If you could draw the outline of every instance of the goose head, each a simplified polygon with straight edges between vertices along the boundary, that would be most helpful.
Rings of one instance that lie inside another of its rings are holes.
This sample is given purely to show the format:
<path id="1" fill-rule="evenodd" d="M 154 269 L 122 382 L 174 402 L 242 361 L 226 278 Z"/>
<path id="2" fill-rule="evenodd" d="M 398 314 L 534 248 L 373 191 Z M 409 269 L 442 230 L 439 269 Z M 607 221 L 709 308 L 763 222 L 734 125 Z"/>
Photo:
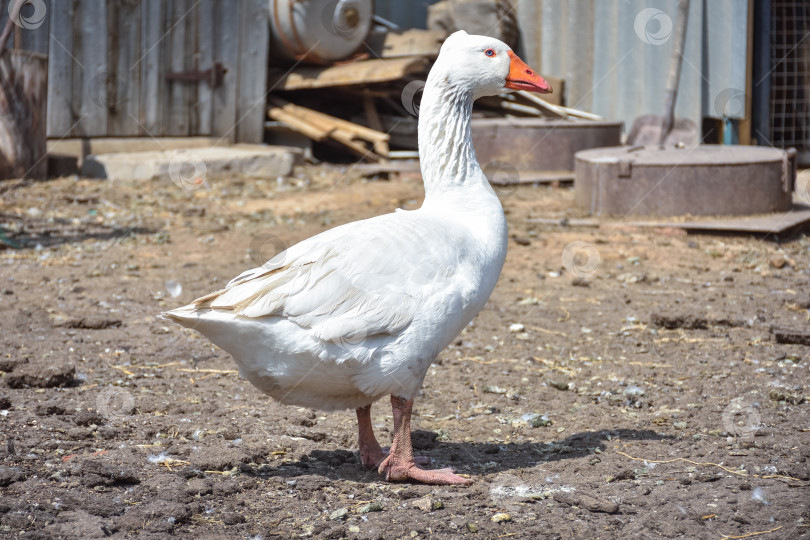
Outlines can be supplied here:
<path id="1" fill-rule="evenodd" d="M 502 41 L 487 36 L 471 35 L 461 30 L 454 33 L 445 40 L 435 64 L 433 71 L 441 74 L 442 82 L 447 86 L 458 89 L 472 89 L 474 99 L 485 96 L 497 95 L 510 90 L 523 90 L 540 93 L 551 93 L 552 89 L 549 83 L 536 73 L 524 62 Z"/>

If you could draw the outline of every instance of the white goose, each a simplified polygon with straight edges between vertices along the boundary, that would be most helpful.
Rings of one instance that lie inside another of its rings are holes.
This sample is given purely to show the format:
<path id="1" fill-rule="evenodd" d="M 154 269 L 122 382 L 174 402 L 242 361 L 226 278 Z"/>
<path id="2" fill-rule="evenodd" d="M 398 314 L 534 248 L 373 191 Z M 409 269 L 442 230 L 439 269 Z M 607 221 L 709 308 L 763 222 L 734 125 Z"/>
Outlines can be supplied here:
<path id="1" fill-rule="evenodd" d="M 426 197 L 420 210 L 398 212 L 340 226 L 298 243 L 266 263 L 235 278 L 224 288 L 164 314 L 182 325 L 197 330 L 234 357 L 242 375 L 258 388 L 282 403 L 328 410 L 354 408 L 358 416 L 360 457 L 364 467 L 375 468 L 389 480 L 411 480 L 433 484 L 469 484 L 473 480 L 456 475 L 452 469 L 424 470 L 416 464 L 411 447 L 410 418 L 414 399 L 432 362 L 484 306 L 501 272 L 507 250 L 507 225 L 501 205 L 477 162 L 471 139 L 471 110 L 474 99 L 513 88 L 548 93 L 552 88 L 499 40 L 458 31 L 446 40 L 424 86 L 419 121 L 419 150 Z M 385 453 L 374 437 L 370 417 L 371 404 L 387 394 L 391 396 L 395 432 L 390 452 Z"/>

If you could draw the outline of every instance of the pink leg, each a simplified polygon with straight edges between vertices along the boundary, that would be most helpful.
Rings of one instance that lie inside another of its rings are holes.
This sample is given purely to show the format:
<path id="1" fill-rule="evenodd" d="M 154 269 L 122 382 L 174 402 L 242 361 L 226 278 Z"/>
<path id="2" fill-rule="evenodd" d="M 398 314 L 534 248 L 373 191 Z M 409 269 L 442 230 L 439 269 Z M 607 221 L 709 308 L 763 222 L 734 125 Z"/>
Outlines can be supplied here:
<path id="1" fill-rule="evenodd" d="M 356 409 L 358 424 L 358 438 L 359 450 L 361 462 L 365 468 L 370 469 L 378 468 L 381 462 L 388 456 L 389 452 L 387 448 L 381 448 L 373 432 L 370 413 L 371 409 L 371 405 Z M 420 464 L 425 465 L 430 463 L 430 458 L 418 456 L 414 460 Z"/>
<path id="2" fill-rule="evenodd" d="M 392 395 L 391 398 L 394 421 L 395 434 L 390 453 L 380 464 L 378 469 L 379 473 L 385 475 L 386 480 L 398 481 L 411 480 L 428 484 L 441 485 L 471 485 L 474 480 L 455 475 L 453 469 L 426 470 L 418 467 L 414 459 L 411 441 L 410 420 L 413 403 L 413 399 L 406 400 Z"/>
<path id="3" fill-rule="evenodd" d="M 358 441 L 361 462 L 365 468 L 370 469 L 377 468 L 381 462 L 385 459 L 386 455 L 381 448 L 374 435 L 370 417 L 371 405 L 356 409 L 359 433 Z"/>

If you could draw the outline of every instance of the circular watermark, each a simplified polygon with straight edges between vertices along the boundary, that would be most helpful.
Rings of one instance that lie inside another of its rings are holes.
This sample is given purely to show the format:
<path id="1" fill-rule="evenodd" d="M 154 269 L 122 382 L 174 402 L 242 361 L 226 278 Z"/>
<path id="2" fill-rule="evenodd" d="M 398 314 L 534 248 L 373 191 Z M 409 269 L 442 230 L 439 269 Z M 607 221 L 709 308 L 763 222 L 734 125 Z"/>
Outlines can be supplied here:
<path id="1" fill-rule="evenodd" d="M 331 34 L 342 37 L 350 37 L 356 34 L 362 28 L 362 12 L 363 8 L 358 0 L 332 0 L 326 3 L 321 13 L 321 18 L 324 28 Z"/>
<path id="2" fill-rule="evenodd" d="M 714 102 L 714 106 L 715 114 L 721 118 L 745 118 L 749 101 L 749 97 L 744 91 L 733 88 L 727 88 L 718 94 Z"/>
<path id="3" fill-rule="evenodd" d="M 117 420 L 131 415 L 134 410 L 134 399 L 128 391 L 119 387 L 109 387 L 98 394 L 96 401 L 96 408 L 99 414 L 108 420 Z"/>
<path id="4" fill-rule="evenodd" d="M 413 116 L 419 117 L 419 107 L 421 99 L 421 95 L 425 86 L 425 81 L 418 80 L 414 80 L 405 85 L 401 94 L 401 102 L 406 111 Z"/>
<path id="5" fill-rule="evenodd" d="M 509 163 L 499 160 L 495 160 L 488 163 L 484 166 L 483 171 L 488 180 L 497 194 L 502 199 L 511 196 L 517 190 L 520 179 L 519 171 Z"/>
<path id="6" fill-rule="evenodd" d="M 204 186 L 206 180 L 207 168 L 202 159 L 187 152 L 180 152 L 172 158 L 169 164 L 169 175 L 172 181 L 181 188 L 188 190 L 194 190 Z"/>
<path id="7" fill-rule="evenodd" d="M 810 169 L 797 175 L 796 180 L 795 190 L 798 197 L 801 201 L 807 204 L 810 204 Z"/>
<path id="8" fill-rule="evenodd" d="M 115 110 L 126 100 L 127 87 L 128 83 L 126 79 L 105 71 L 96 74 L 89 80 L 87 90 L 90 100 L 99 107 L 111 110 Z"/>
<path id="9" fill-rule="evenodd" d="M 44 23 L 47 12 L 46 2 L 43 0 L 13 0 L 9 2 L 8 9 L 9 18 L 20 28 L 32 30 L 40 27 Z"/>
<path id="10" fill-rule="evenodd" d="M 339 335 L 333 339 L 333 342 L 340 347 L 350 352 L 352 352 L 354 348 L 361 345 L 365 341 L 368 336 L 368 331 L 365 325 L 355 326 L 351 323 L 355 321 L 348 320 L 346 326 Z"/>
<path id="11" fill-rule="evenodd" d="M 271 262 L 274 266 L 279 262 L 283 266 L 283 261 L 276 258 L 280 256 L 286 256 L 286 251 L 289 246 L 287 241 L 271 233 L 258 233 L 252 237 L 248 250 L 248 255 L 251 261 L 257 266 L 263 266 Z"/>
<path id="12" fill-rule="evenodd" d="M 637 36 L 645 43 L 658 46 L 667 42 L 671 38 L 673 27 L 673 22 L 670 16 L 660 9 L 652 8 L 646 8 L 639 12 L 634 19 L 634 29 Z"/>
<path id="13" fill-rule="evenodd" d="M 181 283 L 173 280 L 169 280 L 165 282 L 165 288 L 166 290 L 172 298 L 176 298 L 180 296 L 183 291 L 183 287 Z"/>
<path id="14" fill-rule="evenodd" d="M 748 403 L 741 398 L 734 398 L 724 410 L 722 416 L 722 421 L 726 432 L 735 437 L 742 438 L 748 438 L 753 437 L 754 433 L 759 429 L 761 421 L 759 412 L 753 404 Z"/>
<path id="15" fill-rule="evenodd" d="M 565 246 L 562 253 L 562 259 L 563 267 L 571 274 L 580 278 L 584 278 L 594 274 L 598 269 L 601 262 L 601 258 L 597 249 L 592 245 L 583 241 L 574 241 Z"/>
<path id="16" fill-rule="evenodd" d="M 25 335 L 39 337 L 43 336 L 50 332 L 53 326 L 49 315 L 46 310 L 39 308 L 35 308 L 30 310 L 22 309 L 18 311 L 15 320 L 15 327 L 19 335 Z"/>

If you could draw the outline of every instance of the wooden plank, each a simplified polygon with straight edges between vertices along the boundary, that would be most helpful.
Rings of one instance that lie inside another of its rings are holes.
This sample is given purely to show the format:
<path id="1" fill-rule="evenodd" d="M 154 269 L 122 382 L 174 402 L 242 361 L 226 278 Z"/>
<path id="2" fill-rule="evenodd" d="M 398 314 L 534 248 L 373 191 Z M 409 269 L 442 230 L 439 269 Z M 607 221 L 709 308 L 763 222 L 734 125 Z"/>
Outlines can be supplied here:
<path id="1" fill-rule="evenodd" d="M 267 73 L 269 37 L 268 4 L 267 0 L 245 0 L 239 3 L 241 13 L 240 24 L 239 58 L 243 60 L 239 64 L 239 73 L 237 109 L 236 141 L 246 143 L 261 143 L 263 139 L 265 110 L 267 91 Z"/>
<path id="2" fill-rule="evenodd" d="M 216 7 L 216 29 L 214 55 L 216 60 L 221 61 L 228 71 L 225 76 L 224 84 L 213 90 L 213 107 L 212 134 L 220 137 L 231 142 L 235 141 L 236 132 L 234 126 L 236 119 L 236 107 L 238 86 L 239 56 L 239 11 L 233 7 L 232 3 L 225 0 L 217 0 Z"/>
<path id="3" fill-rule="evenodd" d="M 389 59 L 374 59 L 327 67 L 301 67 L 287 74 L 271 78 L 271 89 L 280 90 L 288 90 L 309 89 L 386 82 L 400 79 L 406 76 L 427 72 L 429 62 L 427 58 L 423 56 Z"/>
<path id="4" fill-rule="evenodd" d="M 73 47 L 73 23 L 74 19 L 73 2 L 65 2 L 55 1 L 51 3 L 49 15 L 50 23 L 50 37 L 48 70 L 47 137 L 62 138 L 70 135 L 72 126 L 76 119 L 71 106 L 72 101 L 71 94 L 73 83 L 74 60 L 70 54 Z"/>
<path id="5" fill-rule="evenodd" d="M 799 329 L 794 329 L 782 327 L 771 326 L 769 330 L 774 337 L 777 343 L 788 344 L 794 344 L 810 346 L 810 331 Z"/>
<path id="6" fill-rule="evenodd" d="M 311 109 L 293 104 L 277 97 L 272 96 L 267 99 L 271 104 L 282 107 L 291 114 L 305 119 L 313 125 L 318 125 L 323 129 L 340 129 L 354 134 L 371 142 L 382 141 L 386 142 L 391 138 L 388 134 L 351 122 Z"/>
<path id="7" fill-rule="evenodd" d="M 77 2 L 74 23 L 74 47 L 72 52 L 80 68 L 73 71 L 73 89 L 78 91 L 71 96 L 74 109 L 79 111 L 79 119 L 73 132 L 74 136 L 107 136 L 107 109 L 104 104 L 108 66 L 107 61 L 107 32 L 100 30 L 99 20 L 106 28 L 107 14 L 106 0 L 82 0 Z"/>
<path id="8" fill-rule="evenodd" d="M 188 5 L 188 0 L 173 0 L 167 3 L 167 19 L 168 35 L 166 39 L 167 47 L 164 49 L 165 53 L 166 71 L 160 75 L 164 77 L 169 72 L 182 72 L 190 69 L 190 55 L 187 50 L 186 43 L 187 28 L 191 6 Z M 167 119 L 166 134 L 172 136 L 185 136 L 189 134 L 189 111 L 190 83 L 179 81 L 167 81 L 167 97 L 165 114 Z"/>
<path id="9" fill-rule="evenodd" d="M 141 40 L 142 35 L 141 22 L 142 9 L 141 2 L 120 2 L 116 0 L 108 0 L 109 37 L 108 42 L 108 64 L 110 68 L 107 83 L 108 136 L 137 136 L 140 132 L 139 120 L 140 110 L 140 78 L 141 72 L 136 65 L 142 53 Z"/>
<path id="10" fill-rule="evenodd" d="M 539 107 L 548 114 L 561 118 L 565 118 L 568 116 L 567 112 L 562 109 L 562 107 L 555 105 L 549 103 L 543 99 L 529 92 L 520 90 L 517 93 L 520 97 Z"/>
<path id="11" fill-rule="evenodd" d="M 388 155 L 388 134 L 377 132 L 369 128 L 307 108 L 298 106 L 275 97 L 268 98 L 271 107 L 267 110 L 270 117 L 279 121 L 314 140 L 320 141 L 328 136 L 344 145 L 362 158 L 379 160 Z M 373 146 L 373 151 L 369 150 L 365 145 L 358 141 L 370 142 Z"/>
<path id="12" fill-rule="evenodd" d="M 165 69 L 164 59 L 165 13 L 162 0 L 143 0 L 142 6 L 141 23 L 142 36 L 141 43 L 142 51 L 140 61 L 132 68 L 140 71 L 140 110 L 141 136 L 147 136 L 156 137 L 165 135 L 164 98 L 165 81 L 164 77 Z"/>
<path id="13" fill-rule="evenodd" d="M 399 32 L 395 31 L 388 31 L 385 36 L 380 57 L 383 58 L 395 58 L 418 55 L 423 56 L 436 57 L 445 38 L 445 32 L 436 30 L 426 30 L 414 28 Z"/>
<path id="14" fill-rule="evenodd" d="M 344 145 L 355 153 L 360 159 L 375 160 L 382 160 L 383 157 L 370 150 L 363 145 L 355 141 L 350 133 L 340 130 L 336 130 L 331 135 L 332 138 Z"/>
<path id="15" fill-rule="evenodd" d="M 485 107 L 502 110 L 512 113 L 517 113 L 523 115 L 536 117 L 544 115 L 539 109 L 509 100 L 504 98 L 504 96 L 486 96 L 477 100 L 476 103 Z"/>
<path id="16" fill-rule="evenodd" d="M 197 66 L 193 69 L 206 70 L 212 67 L 215 62 L 214 58 L 215 36 L 215 25 L 214 21 L 216 5 L 214 0 L 199 0 L 197 7 L 196 42 L 196 50 Z M 212 131 L 213 110 L 212 87 L 205 82 L 198 85 L 196 102 L 192 104 L 190 131 L 192 135 L 204 136 L 211 135 Z"/>
<path id="17" fill-rule="evenodd" d="M 272 106 L 268 108 L 268 116 L 273 119 L 283 123 L 290 128 L 302 134 L 311 139 L 319 142 L 328 138 L 330 131 L 314 125 L 299 117 L 286 111 L 281 107 Z"/>

